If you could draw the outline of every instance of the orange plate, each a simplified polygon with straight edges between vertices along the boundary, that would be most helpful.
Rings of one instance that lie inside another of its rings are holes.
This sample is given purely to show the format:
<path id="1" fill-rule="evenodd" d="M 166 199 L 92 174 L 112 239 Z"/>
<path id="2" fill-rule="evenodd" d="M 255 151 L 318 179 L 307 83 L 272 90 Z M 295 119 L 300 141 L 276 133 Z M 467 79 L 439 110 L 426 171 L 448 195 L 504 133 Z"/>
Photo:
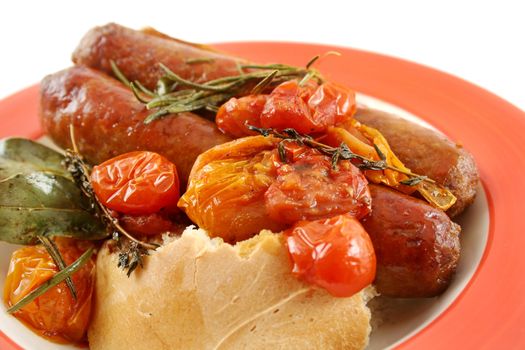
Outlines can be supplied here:
<path id="1" fill-rule="evenodd" d="M 488 197 L 490 214 L 490 231 L 486 250 L 477 271 L 465 289 L 448 309 L 421 331 L 400 345 L 399 349 L 433 349 L 450 347 L 468 349 L 510 349 L 525 345 L 525 223 L 522 219 L 525 207 L 521 201 L 525 195 L 525 182 L 522 178 L 525 171 L 525 113 L 497 96 L 458 78 L 417 64 L 386 56 L 347 48 L 308 44 L 261 42 L 216 44 L 219 49 L 259 62 L 279 62 L 300 65 L 317 54 L 334 50 L 341 53 L 342 57 L 327 57 L 318 66 L 325 75 L 358 91 L 401 107 L 423 119 L 466 147 L 475 156 Z M 41 133 L 37 116 L 38 86 L 32 86 L 0 102 L 1 137 L 16 135 L 37 138 Z M 0 349 L 19 349 L 6 336 L 0 333 Z"/>

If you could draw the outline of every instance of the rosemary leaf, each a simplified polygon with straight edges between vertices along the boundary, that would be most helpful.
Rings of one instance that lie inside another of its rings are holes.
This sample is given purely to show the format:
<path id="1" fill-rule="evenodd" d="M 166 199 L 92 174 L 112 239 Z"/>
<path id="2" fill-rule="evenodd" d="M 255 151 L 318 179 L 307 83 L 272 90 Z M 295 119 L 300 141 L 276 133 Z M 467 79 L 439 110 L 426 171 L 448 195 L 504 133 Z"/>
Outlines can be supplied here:
<path id="1" fill-rule="evenodd" d="M 136 99 L 140 101 L 141 103 L 146 104 L 149 102 L 149 101 L 141 97 L 141 92 L 134 82 L 130 82 L 129 85 Z"/>
<path id="2" fill-rule="evenodd" d="M 409 186 L 414 186 L 418 184 L 427 179 L 427 176 L 417 176 L 415 177 L 409 178 L 400 182 L 401 184 Z"/>
<path id="3" fill-rule="evenodd" d="M 89 260 L 94 252 L 94 248 L 90 248 L 85 252 L 73 263 L 57 273 L 50 279 L 28 294 L 24 297 L 18 302 L 7 310 L 8 313 L 12 313 L 17 311 L 33 301 L 40 296 L 72 275 L 85 265 Z"/>
<path id="4" fill-rule="evenodd" d="M 110 65 L 114 75 L 115 75 L 115 77 L 125 85 L 128 86 L 130 86 L 130 82 L 126 77 L 120 70 L 114 60 L 110 60 Z"/>
<path id="5" fill-rule="evenodd" d="M 252 89 L 251 94 L 256 95 L 256 94 L 260 94 L 262 92 L 270 85 L 272 81 L 278 73 L 279 71 L 277 70 L 273 70 L 269 75 L 262 80 Z"/>
<path id="6" fill-rule="evenodd" d="M 288 163 L 287 162 L 286 152 L 284 144 L 284 140 L 280 142 L 279 141 L 278 148 L 278 153 L 282 162 L 284 163 Z"/>
<path id="7" fill-rule="evenodd" d="M 156 97 L 157 95 L 157 94 L 147 88 L 140 83 L 140 81 L 136 80 L 135 79 L 134 83 L 139 90 L 146 95 L 150 96 L 151 97 Z"/>
<path id="8" fill-rule="evenodd" d="M 311 59 L 310 60 L 306 65 L 306 69 L 309 69 L 320 57 L 320 55 L 317 55 L 315 56 Z"/>
<path id="9" fill-rule="evenodd" d="M 207 63 L 211 63 L 215 62 L 215 59 L 210 57 L 198 57 L 200 58 L 196 58 L 186 59 L 185 62 L 187 64 L 192 64 Z"/>
<path id="10" fill-rule="evenodd" d="M 377 144 L 374 143 L 373 146 L 377 154 L 382 161 L 386 161 L 386 156 L 380 149 Z"/>
<path id="11" fill-rule="evenodd" d="M 45 236 L 39 235 L 38 238 L 49 254 L 53 260 L 59 271 L 65 269 L 66 265 L 64 260 L 54 241 Z M 77 294 L 76 289 L 72 280 L 69 275 L 65 280 L 66 285 L 70 291 L 72 296 L 75 301 L 77 300 Z"/>

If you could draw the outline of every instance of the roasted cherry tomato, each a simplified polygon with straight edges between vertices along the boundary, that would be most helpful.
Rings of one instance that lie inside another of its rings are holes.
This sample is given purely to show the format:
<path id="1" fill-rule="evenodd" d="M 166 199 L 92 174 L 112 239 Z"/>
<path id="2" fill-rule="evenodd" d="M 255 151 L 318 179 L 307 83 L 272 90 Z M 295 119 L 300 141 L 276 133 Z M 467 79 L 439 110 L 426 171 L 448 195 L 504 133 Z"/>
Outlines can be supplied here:
<path id="1" fill-rule="evenodd" d="M 71 277 L 77 292 L 77 300 L 75 301 L 65 283 L 63 282 L 52 288 L 21 309 L 15 312 L 14 316 L 21 320 L 37 333 L 54 341 L 64 343 L 80 343 L 86 341 L 86 333 L 90 317 L 95 274 L 95 266 L 94 257 Z M 4 301 L 8 308 L 12 306 L 33 290 L 54 276 L 58 270 L 52 259 L 43 246 L 28 246 L 15 251 L 12 255 L 4 287 Z M 63 239 L 55 241 L 67 265 L 71 264 L 83 254 L 89 247 L 89 243 Z"/>
<path id="2" fill-rule="evenodd" d="M 211 236 L 218 236 L 231 243 L 249 238 L 263 229 L 268 229 L 278 232 L 285 228 L 282 224 L 274 221 L 269 218 L 265 207 L 264 194 L 273 180 L 274 162 L 275 155 L 274 150 L 278 141 L 268 137 L 254 136 L 239 139 L 225 144 L 219 145 L 205 152 L 198 157 L 193 167 L 186 192 L 179 201 L 179 207 L 183 209 L 190 219 L 200 227 L 207 230 Z"/>
<path id="3" fill-rule="evenodd" d="M 121 155 L 94 167 L 91 176 L 91 183 L 98 199 L 109 208 L 123 214 L 142 215 L 155 213 L 164 208 L 175 207 L 179 197 L 179 181 L 175 165 L 162 156 L 154 152 L 138 151 Z"/>
<path id="4" fill-rule="evenodd" d="M 325 128 L 345 121 L 351 119 L 356 109 L 355 92 L 343 86 L 333 83 L 328 82 L 320 85 L 307 101 L 312 114 L 312 119 L 316 121 Z"/>
<path id="5" fill-rule="evenodd" d="M 338 297 L 349 297 L 371 284 L 375 277 L 376 269 L 376 258 L 371 240 L 361 224 L 354 218 L 348 215 L 342 215 L 323 220 L 298 222 L 295 226 L 285 232 L 286 242 L 293 265 L 293 274 L 307 282 L 324 288 L 331 294 Z"/>
<path id="6" fill-rule="evenodd" d="M 274 128 L 280 130 L 287 128 L 293 128 L 298 132 L 307 134 L 322 131 L 325 127 L 321 120 L 314 119 L 315 115 L 313 115 L 308 105 L 308 101 L 310 97 L 314 92 L 318 85 L 311 81 L 301 87 L 295 79 L 281 84 L 274 89 L 268 98 L 260 117 L 261 126 L 265 128 Z"/>
<path id="7" fill-rule="evenodd" d="M 268 95 L 250 95 L 239 98 L 232 98 L 220 107 L 216 117 L 216 124 L 221 131 L 235 137 L 241 137 L 249 135 L 256 135 L 256 132 L 251 131 L 247 128 L 247 124 L 258 127 L 260 127 L 260 117 L 268 97 Z"/>
<path id="8" fill-rule="evenodd" d="M 292 224 L 301 220 L 315 220 L 341 214 L 348 213 L 358 218 L 365 216 L 370 212 L 371 204 L 371 199 L 367 184 L 367 180 L 359 170 L 347 160 L 340 160 L 335 168 L 332 165 L 331 158 L 312 149 L 299 146 L 294 143 L 288 143 L 285 149 L 286 162 L 277 169 L 277 177 L 265 193 L 265 201 L 269 216 L 276 221 L 288 224 Z"/>

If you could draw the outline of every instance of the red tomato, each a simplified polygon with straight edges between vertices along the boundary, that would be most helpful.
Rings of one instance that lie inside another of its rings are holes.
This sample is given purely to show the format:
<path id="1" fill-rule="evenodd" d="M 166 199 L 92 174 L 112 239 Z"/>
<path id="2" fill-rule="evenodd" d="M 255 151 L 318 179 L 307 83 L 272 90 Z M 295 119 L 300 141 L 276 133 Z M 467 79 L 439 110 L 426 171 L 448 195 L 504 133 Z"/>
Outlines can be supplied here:
<path id="1" fill-rule="evenodd" d="M 292 128 L 301 133 L 308 134 L 322 131 L 325 127 L 320 120 L 314 119 L 315 115 L 312 114 L 307 102 L 317 86 L 311 81 L 303 86 L 300 86 L 296 80 L 292 80 L 283 83 L 275 88 L 270 95 L 265 105 L 260 118 L 261 126 L 265 128 L 274 128 L 280 130 L 287 128 Z"/>
<path id="2" fill-rule="evenodd" d="M 253 126 L 260 127 L 260 116 L 267 100 L 268 95 L 250 95 L 239 98 L 232 98 L 220 107 L 216 117 L 216 124 L 221 131 L 235 137 L 243 137 L 249 135 L 256 135 L 257 133 L 249 130 L 245 125 L 248 124 Z"/>
<path id="3" fill-rule="evenodd" d="M 287 247 L 293 264 L 293 274 L 305 281 L 323 288 L 336 297 L 347 297 L 351 296 L 370 284 L 374 281 L 376 270 L 376 258 L 371 240 L 365 230 L 357 220 L 348 215 L 342 215 L 323 220 L 298 222 L 293 228 L 285 231 Z"/>
<path id="4" fill-rule="evenodd" d="M 181 225 L 173 221 L 168 217 L 159 213 L 154 213 L 152 214 L 135 216 L 131 215 L 123 215 L 119 217 L 119 223 L 127 232 L 133 235 L 153 236 L 162 234 L 167 232 L 176 233 L 181 232 L 180 228 Z"/>
<path id="5" fill-rule="evenodd" d="M 121 155 L 94 167 L 91 176 L 91 183 L 98 199 L 107 207 L 120 213 L 136 215 L 152 214 L 163 208 L 176 207 L 179 196 L 179 181 L 175 165 L 162 156 L 156 153 L 143 151 L 138 151 Z"/>
<path id="6" fill-rule="evenodd" d="M 332 169 L 331 158 L 312 149 L 298 146 L 290 142 L 286 147 L 287 163 L 283 164 L 276 170 L 278 176 L 265 193 L 265 204 L 270 218 L 281 223 L 292 224 L 301 220 L 315 220 L 341 214 L 349 213 L 357 218 L 361 218 L 370 212 L 371 200 L 366 178 L 356 167 L 346 160 L 339 161 L 336 168 Z"/>
<path id="7" fill-rule="evenodd" d="M 86 333 L 90 318 L 92 297 L 95 279 L 95 267 L 94 258 L 71 276 L 77 292 L 76 302 L 64 282 L 52 288 L 29 304 L 14 313 L 14 316 L 21 320 L 37 333 L 54 341 L 79 343 L 86 340 Z M 25 296 L 55 275 L 58 270 L 52 259 L 43 246 L 28 246 L 15 251 L 12 255 L 8 273 L 4 287 L 4 302 L 8 307 L 12 306 Z M 76 242 L 72 240 L 60 239 L 56 243 L 67 265 L 73 263 L 88 248 L 87 243 Z"/>
<path id="8" fill-rule="evenodd" d="M 355 92 L 347 88 L 337 84 L 328 82 L 319 86 L 315 92 L 311 96 L 308 101 L 308 105 L 312 113 L 312 119 L 318 121 L 325 127 L 332 126 L 350 119 L 353 115 L 356 109 Z"/>

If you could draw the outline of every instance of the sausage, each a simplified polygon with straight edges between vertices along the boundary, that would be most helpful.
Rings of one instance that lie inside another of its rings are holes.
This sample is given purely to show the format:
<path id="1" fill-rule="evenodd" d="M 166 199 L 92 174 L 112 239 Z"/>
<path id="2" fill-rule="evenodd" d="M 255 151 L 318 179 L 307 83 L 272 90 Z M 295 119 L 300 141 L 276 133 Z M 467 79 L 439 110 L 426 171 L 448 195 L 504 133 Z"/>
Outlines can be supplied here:
<path id="1" fill-rule="evenodd" d="M 388 141 L 393 151 L 406 166 L 416 173 L 428 176 L 441 185 L 447 188 L 457 197 L 457 201 L 446 213 L 451 217 L 455 217 L 473 202 L 476 195 L 479 179 L 477 168 L 473 157 L 468 151 L 452 142 L 445 137 L 432 130 L 388 113 L 373 109 L 358 108 L 355 118 L 364 124 L 378 129 Z"/>
<path id="2" fill-rule="evenodd" d="M 461 228 L 455 223 L 442 211 L 419 199 L 401 193 L 379 185 L 369 185 L 372 198 L 372 213 L 363 219 L 362 223 L 372 240 L 377 260 L 377 269 L 375 285 L 380 294 L 392 297 L 430 297 L 439 295 L 447 288 L 454 274 L 460 255 L 460 246 L 459 235 Z"/>
<path id="3" fill-rule="evenodd" d="M 219 53 L 206 46 L 188 43 L 175 39 L 151 29 L 136 31 L 113 23 L 95 28 L 86 34 L 73 54 L 73 61 L 77 64 L 89 66 L 111 74 L 110 60 L 114 60 L 126 76 L 132 80 L 139 80 L 149 88 L 154 88 L 157 80 L 164 74 L 157 63 L 162 62 L 183 78 L 199 82 L 238 74 L 237 64 L 246 61 Z M 430 177 L 449 189 L 458 199 L 455 205 L 446 212 L 452 217 L 458 216 L 475 198 L 479 177 L 474 160 L 470 153 L 444 137 L 431 130 L 406 120 L 372 109 L 358 109 L 356 118 L 362 122 L 378 129 L 388 140 L 395 154 L 413 171 Z M 201 63 L 187 63 L 193 61 L 201 59 Z"/>
<path id="4" fill-rule="evenodd" d="M 118 81 L 100 72 L 84 67 L 76 66 L 45 77 L 41 84 L 40 115 L 44 131 L 49 135 L 58 146 L 65 148 L 71 147 L 69 125 L 73 123 L 77 145 L 80 152 L 91 164 L 97 164 L 120 154 L 137 150 L 147 150 L 157 152 L 165 156 L 177 166 L 182 188 L 184 190 L 192 166 L 197 156 L 213 146 L 230 141 L 229 137 L 221 133 L 212 122 L 191 113 L 181 113 L 169 116 L 146 125 L 142 122 L 151 113 L 135 97 L 132 92 Z"/>
<path id="5" fill-rule="evenodd" d="M 155 89 L 158 79 L 165 75 L 159 64 L 160 62 L 185 79 L 200 83 L 226 76 L 239 75 L 238 63 L 242 60 L 221 54 L 203 45 L 192 44 L 171 38 L 152 29 L 137 31 L 112 23 L 104 26 L 91 29 L 83 38 L 74 52 L 72 58 L 74 63 L 78 65 L 84 65 L 112 75 L 110 60 L 114 61 L 125 76 L 131 81 L 137 80 L 150 89 Z"/>

